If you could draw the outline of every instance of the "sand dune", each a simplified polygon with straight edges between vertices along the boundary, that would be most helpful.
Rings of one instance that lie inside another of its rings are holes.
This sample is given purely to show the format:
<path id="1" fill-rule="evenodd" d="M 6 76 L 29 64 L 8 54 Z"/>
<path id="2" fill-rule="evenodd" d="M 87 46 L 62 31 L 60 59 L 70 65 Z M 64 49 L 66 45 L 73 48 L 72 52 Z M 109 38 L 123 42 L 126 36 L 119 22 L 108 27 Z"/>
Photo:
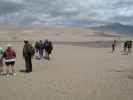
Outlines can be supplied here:
<path id="1" fill-rule="evenodd" d="M 108 39 L 112 40 L 112 37 L 118 36 L 115 34 L 109 33 L 105 33 L 97 32 L 93 30 L 82 28 L 77 28 L 61 27 L 15 27 L 17 28 L 13 27 L 9 28 L 11 27 L 4 28 L 6 27 L 2 28 L 0 28 L 0 36 L 1 34 L 0 40 L 24 40 L 22 39 L 27 38 L 31 40 L 45 39 L 47 38 L 53 41 L 76 41 L 74 42 L 83 41 L 88 41 L 105 40 L 110 40 Z"/>
<path id="2" fill-rule="evenodd" d="M 34 29 L 13 29 L 2 31 L 0 33 L 1 37 L 0 38 L 1 41 L 0 44 L 4 49 L 8 43 L 12 44 L 13 47 L 17 53 L 16 65 L 15 66 L 17 75 L 13 77 L 5 78 L 5 76 L 0 76 L 0 100 L 132 100 L 133 98 L 133 67 L 132 68 L 133 63 L 132 58 L 133 60 L 133 55 L 121 55 L 120 50 L 121 52 L 122 48 L 117 48 L 116 53 L 115 51 L 112 55 L 110 46 L 111 42 L 110 41 L 115 37 L 95 36 L 97 35 L 92 36 L 93 31 L 89 30 L 77 29 L 70 29 L 60 28 L 62 29 L 54 28 L 45 28 L 41 30 L 36 28 Z M 30 40 L 34 40 L 43 39 L 47 38 L 54 41 L 54 50 L 50 61 L 44 60 L 46 59 L 40 60 L 33 59 L 33 72 L 29 74 L 19 72 L 20 69 L 24 69 L 25 67 L 24 61 L 22 57 L 22 52 L 23 44 L 22 39 L 26 38 Z M 7 42 L 15 40 L 19 42 Z M 104 45 L 99 42 L 103 43 L 105 43 Z"/>

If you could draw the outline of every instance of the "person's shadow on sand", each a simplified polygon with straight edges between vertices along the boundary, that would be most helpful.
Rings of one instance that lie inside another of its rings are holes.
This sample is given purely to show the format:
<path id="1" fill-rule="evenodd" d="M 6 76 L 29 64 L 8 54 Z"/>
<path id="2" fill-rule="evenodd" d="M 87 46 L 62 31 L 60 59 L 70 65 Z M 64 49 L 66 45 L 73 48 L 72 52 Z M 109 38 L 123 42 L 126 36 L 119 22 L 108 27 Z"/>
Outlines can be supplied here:
<path id="1" fill-rule="evenodd" d="M 128 75 L 128 79 L 133 79 L 133 75 Z"/>
<path id="2" fill-rule="evenodd" d="M 114 51 L 115 52 L 110 51 L 106 52 L 112 54 L 116 52 Z"/>
<path id="3" fill-rule="evenodd" d="M 22 69 L 18 72 L 25 73 L 31 73 L 33 71 L 28 71 L 24 69 Z"/>
<path id="4" fill-rule="evenodd" d="M 18 72 L 25 73 L 26 73 L 26 70 L 24 69 L 22 69 Z"/>

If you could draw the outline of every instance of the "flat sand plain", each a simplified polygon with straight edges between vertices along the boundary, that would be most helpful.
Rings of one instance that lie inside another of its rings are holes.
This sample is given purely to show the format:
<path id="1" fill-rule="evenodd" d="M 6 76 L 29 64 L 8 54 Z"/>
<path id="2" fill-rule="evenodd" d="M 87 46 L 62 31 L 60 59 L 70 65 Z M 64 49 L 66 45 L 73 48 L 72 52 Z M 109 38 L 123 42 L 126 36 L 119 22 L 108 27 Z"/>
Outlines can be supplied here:
<path id="1" fill-rule="evenodd" d="M 121 52 L 122 48 L 118 47 L 116 51 L 112 54 L 110 49 L 111 43 L 107 41 L 111 41 L 114 37 L 96 36 L 88 36 L 93 33 L 87 34 L 91 31 L 85 33 L 85 31 L 82 35 L 82 32 L 87 30 L 80 31 L 80 33 L 78 29 L 72 31 L 68 30 L 64 30 L 64 29 L 56 31 L 47 31 L 50 33 L 46 35 L 42 32 L 38 33 L 36 31 L 32 32 L 25 33 L 18 29 L 14 31 L 9 31 L 2 35 L 0 45 L 5 48 L 7 44 L 11 43 L 17 54 L 16 62 L 15 66 L 17 75 L 13 77 L 5 78 L 5 76 L 0 76 L 0 100 L 133 100 L 133 54 L 127 55 L 122 55 Z M 50 62 L 44 59 L 40 60 L 33 59 L 33 72 L 29 74 L 18 72 L 25 67 L 24 61 L 22 57 L 22 52 L 23 44 L 21 41 L 25 38 L 30 40 L 34 40 L 43 39 L 47 38 L 54 42 L 54 50 L 51 56 Z M 81 35 L 75 35 L 72 39 L 71 35 L 77 33 Z M 10 41 L 14 41 L 14 39 L 21 42 L 9 42 Z M 102 42 L 102 44 L 99 44 L 100 39 Z M 56 35 L 52 35 L 52 33 L 56 33 Z M 85 37 L 82 37 L 83 34 L 85 34 Z M 64 34 L 61 37 L 60 34 Z M 64 31 L 65 33 L 61 33 Z M 65 34 L 70 33 L 72 34 Z M 6 36 L 11 35 L 8 37 Z M 2 30 L 1 33 L 2 34 Z"/>

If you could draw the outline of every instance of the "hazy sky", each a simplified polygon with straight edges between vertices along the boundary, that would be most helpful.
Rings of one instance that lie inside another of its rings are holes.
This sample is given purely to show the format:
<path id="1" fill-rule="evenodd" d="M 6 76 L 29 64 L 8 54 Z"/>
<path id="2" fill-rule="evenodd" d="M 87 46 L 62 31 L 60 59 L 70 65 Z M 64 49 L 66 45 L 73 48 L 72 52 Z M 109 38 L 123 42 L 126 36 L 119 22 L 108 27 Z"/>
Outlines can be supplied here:
<path id="1" fill-rule="evenodd" d="M 33 25 L 38 24 L 57 25 L 79 25 L 83 26 L 96 25 L 113 22 L 118 22 L 126 24 L 132 24 L 133 26 L 133 0 L 0 0 L 0 23 L 12 23 L 22 25 Z"/>

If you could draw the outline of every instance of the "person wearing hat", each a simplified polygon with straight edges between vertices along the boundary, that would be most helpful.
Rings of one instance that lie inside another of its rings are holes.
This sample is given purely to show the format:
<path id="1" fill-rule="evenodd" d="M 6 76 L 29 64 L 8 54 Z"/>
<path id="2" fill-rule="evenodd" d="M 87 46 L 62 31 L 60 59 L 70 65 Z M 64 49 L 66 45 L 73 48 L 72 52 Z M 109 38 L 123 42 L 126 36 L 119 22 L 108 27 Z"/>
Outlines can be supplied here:
<path id="1" fill-rule="evenodd" d="M 9 45 L 11 44 L 7 45 L 7 47 L 3 54 L 3 58 L 5 62 L 6 68 L 6 73 L 8 77 L 10 73 L 9 71 L 11 66 L 12 73 L 11 71 L 12 76 L 13 75 L 16 75 L 14 67 L 16 56 L 16 52 L 13 50 L 11 45 Z"/>
<path id="2" fill-rule="evenodd" d="M 32 72 L 32 56 L 34 55 L 35 51 L 33 47 L 29 42 L 28 40 L 24 40 L 23 54 L 23 57 L 25 60 L 26 71 L 27 73 Z"/>

